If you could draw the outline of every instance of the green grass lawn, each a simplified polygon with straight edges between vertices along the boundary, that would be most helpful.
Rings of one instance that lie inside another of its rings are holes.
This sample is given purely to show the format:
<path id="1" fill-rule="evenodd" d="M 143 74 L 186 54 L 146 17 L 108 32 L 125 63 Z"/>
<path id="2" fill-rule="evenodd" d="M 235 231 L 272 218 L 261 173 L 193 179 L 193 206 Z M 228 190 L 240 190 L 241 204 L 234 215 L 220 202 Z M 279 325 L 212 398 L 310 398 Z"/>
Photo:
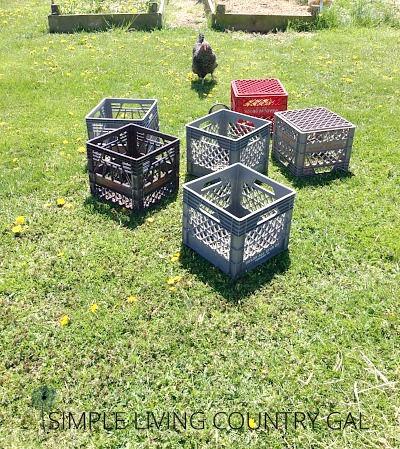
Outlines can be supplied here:
<path id="1" fill-rule="evenodd" d="M 50 2 L 1 0 L 0 4 L 0 342 L 0 448 L 143 448 L 394 449 L 400 447 L 400 421 L 399 202 L 400 30 L 386 27 L 325 30 L 312 33 L 281 33 L 264 36 L 204 30 L 219 59 L 215 84 L 206 83 L 203 89 L 191 72 L 191 52 L 198 30 L 165 28 L 155 32 L 131 32 L 115 29 L 102 33 L 48 34 L 47 24 Z M 186 181 L 185 124 L 206 114 L 215 101 L 230 104 L 230 81 L 234 79 L 278 77 L 289 93 L 289 109 L 324 106 L 357 125 L 349 172 L 297 180 L 270 159 L 268 176 L 297 190 L 289 250 L 243 276 L 236 283 L 181 243 L 182 191 L 152 210 L 133 214 L 90 197 L 84 148 L 87 137 L 84 116 L 105 97 L 158 98 L 161 131 L 181 138 L 181 183 Z M 41 409 L 32 406 L 33 391 L 43 386 L 56 390 L 56 401 L 44 410 L 45 433 L 42 428 Z M 88 417 L 91 411 L 102 417 L 92 428 L 69 429 L 70 418 Z M 186 428 L 172 420 L 174 411 L 181 418 L 197 413 Z M 146 430 L 146 414 L 159 422 Z M 276 429 L 265 415 L 280 418 Z"/>

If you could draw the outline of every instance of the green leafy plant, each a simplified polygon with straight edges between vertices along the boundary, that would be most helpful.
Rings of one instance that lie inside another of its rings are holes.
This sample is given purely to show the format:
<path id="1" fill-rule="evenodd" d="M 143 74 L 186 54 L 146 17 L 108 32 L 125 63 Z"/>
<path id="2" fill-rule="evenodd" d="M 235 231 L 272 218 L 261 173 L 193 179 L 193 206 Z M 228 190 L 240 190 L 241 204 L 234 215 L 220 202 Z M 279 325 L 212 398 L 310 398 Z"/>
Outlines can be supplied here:
<path id="1" fill-rule="evenodd" d="M 62 15 L 63 14 L 107 13 L 127 13 L 146 12 L 147 10 L 148 0 L 123 0 L 119 1 L 111 0 L 93 0 L 89 1 L 71 0 L 62 0 L 59 2 Z"/>

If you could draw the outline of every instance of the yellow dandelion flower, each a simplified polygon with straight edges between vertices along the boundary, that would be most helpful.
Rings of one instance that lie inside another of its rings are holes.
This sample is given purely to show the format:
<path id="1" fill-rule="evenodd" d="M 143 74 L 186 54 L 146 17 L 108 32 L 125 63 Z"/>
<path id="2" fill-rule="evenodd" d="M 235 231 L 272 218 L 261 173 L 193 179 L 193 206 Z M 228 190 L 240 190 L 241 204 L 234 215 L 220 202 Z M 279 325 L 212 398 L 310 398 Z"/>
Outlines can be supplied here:
<path id="1" fill-rule="evenodd" d="M 79 153 L 85 153 L 86 151 L 85 147 L 82 146 L 78 148 L 77 151 Z"/>
<path id="2" fill-rule="evenodd" d="M 126 302 L 131 303 L 138 301 L 136 300 L 138 299 L 134 296 L 129 296 L 126 301 Z"/>
<path id="3" fill-rule="evenodd" d="M 248 422 L 248 424 L 249 428 L 254 429 L 256 428 L 256 424 L 253 418 L 250 418 Z"/>
<path id="4" fill-rule="evenodd" d="M 15 158 L 13 158 L 13 163 L 17 163 L 19 160 L 17 157 Z"/>
<path id="5" fill-rule="evenodd" d="M 71 77 L 73 75 L 69 72 L 67 72 L 66 75 L 67 77 Z"/>
<path id="6" fill-rule="evenodd" d="M 180 253 L 178 252 L 176 253 L 175 253 L 171 259 L 171 262 L 175 262 L 179 260 L 180 256 Z"/>
<path id="7" fill-rule="evenodd" d="M 23 216 L 18 216 L 15 221 L 16 223 L 21 225 L 22 224 L 25 222 L 25 217 Z"/>
<path id="8" fill-rule="evenodd" d="M 66 315 L 64 315 L 64 316 L 60 318 L 59 322 L 61 326 L 64 326 L 69 324 L 70 320 L 68 316 Z"/>
<path id="9" fill-rule="evenodd" d="M 159 238 L 159 243 L 163 243 L 164 242 L 164 238 Z"/>
<path id="10" fill-rule="evenodd" d="M 57 206 L 61 207 L 65 205 L 66 202 L 65 199 L 62 198 L 58 198 L 57 201 Z"/>
<path id="11" fill-rule="evenodd" d="M 97 303 L 95 303 L 90 306 L 90 310 L 93 314 L 94 313 L 98 310 L 98 307 Z"/>
<path id="12" fill-rule="evenodd" d="M 155 219 L 152 217 L 150 217 L 146 219 L 147 222 L 152 223 L 153 223 Z"/>
<path id="13" fill-rule="evenodd" d="M 12 232 L 16 235 L 21 233 L 22 229 L 21 225 L 17 225 L 12 228 Z"/>
<path id="14" fill-rule="evenodd" d="M 181 276 L 175 276 L 167 280 L 167 284 L 169 285 L 173 285 L 179 282 L 182 278 Z"/>
<path id="15" fill-rule="evenodd" d="M 63 257 L 64 256 L 64 252 L 59 252 L 57 255 L 57 257 Z"/>
<path id="16" fill-rule="evenodd" d="M 176 291 L 176 287 L 172 286 L 170 288 L 169 286 L 169 291 L 173 292 Z"/>

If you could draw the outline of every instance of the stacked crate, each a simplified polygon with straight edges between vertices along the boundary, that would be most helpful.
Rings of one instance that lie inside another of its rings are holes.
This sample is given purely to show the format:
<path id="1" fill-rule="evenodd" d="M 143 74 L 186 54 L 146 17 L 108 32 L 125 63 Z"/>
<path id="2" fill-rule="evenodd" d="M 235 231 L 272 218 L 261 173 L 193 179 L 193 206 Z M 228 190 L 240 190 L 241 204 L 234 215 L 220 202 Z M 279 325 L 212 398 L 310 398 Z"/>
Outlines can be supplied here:
<path id="1" fill-rule="evenodd" d="M 275 129 L 273 137 L 272 155 L 295 176 L 304 176 L 339 170 L 348 170 L 355 129 L 354 125 L 338 115 L 323 107 L 292 110 L 275 113 Z"/>
<path id="2" fill-rule="evenodd" d="M 159 130 L 158 102 L 154 99 L 136 99 L 114 98 L 104 98 L 85 118 L 89 140 L 100 135 L 131 123 L 140 125 L 144 127 L 156 130 Z"/>
<path id="3" fill-rule="evenodd" d="M 262 119 L 258 119 L 250 116 L 222 109 L 192 122 L 186 125 L 187 165 L 187 172 L 195 176 L 202 176 L 229 166 L 235 163 L 240 162 L 260 172 L 267 172 L 270 138 L 270 122 Z"/>
<path id="4" fill-rule="evenodd" d="M 194 180 L 183 185 L 183 225 L 182 230 L 183 242 L 234 279 L 285 250 L 288 246 L 295 192 L 252 169 L 242 164 L 238 163 L 229 167 Z"/>
<path id="5" fill-rule="evenodd" d="M 287 110 L 288 100 L 288 94 L 279 79 L 271 78 L 272 79 L 238 80 L 231 81 L 231 109 L 238 112 L 265 119 L 271 121 L 271 133 L 273 130 L 274 112 Z"/>
<path id="6" fill-rule="evenodd" d="M 161 132 L 133 124 L 130 124 L 101 135 L 87 142 L 87 152 L 90 189 L 92 194 L 124 207 L 135 210 L 142 210 L 156 203 L 169 194 L 177 191 L 179 186 L 179 139 Z"/>

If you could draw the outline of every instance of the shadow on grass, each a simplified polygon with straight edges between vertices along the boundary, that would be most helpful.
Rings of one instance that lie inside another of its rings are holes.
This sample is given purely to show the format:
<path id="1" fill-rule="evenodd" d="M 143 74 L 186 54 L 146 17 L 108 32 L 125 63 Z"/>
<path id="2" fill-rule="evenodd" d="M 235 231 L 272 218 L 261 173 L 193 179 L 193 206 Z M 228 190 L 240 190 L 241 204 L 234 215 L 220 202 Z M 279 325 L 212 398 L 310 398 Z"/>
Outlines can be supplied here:
<path id="1" fill-rule="evenodd" d="M 204 85 L 202 85 L 202 82 L 200 78 L 191 82 L 191 89 L 196 91 L 200 99 L 202 99 L 206 97 L 211 91 L 217 83 L 216 80 L 210 79 L 212 80 L 209 79 L 207 74 L 207 78 L 204 81 Z"/>
<path id="2" fill-rule="evenodd" d="M 195 251 L 184 244 L 181 245 L 180 260 L 181 264 L 201 281 L 206 284 L 210 285 L 214 290 L 226 300 L 234 303 L 238 303 L 250 295 L 264 285 L 270 283 L 275 276 L 280 275 L 289 269 L 290 265 L 290 252 L 286 250 L 255 268 L 245 273 L 235 280 L 234 280 Z"/>
<path id="3" fill-rule="evenodd" d="M 345 180 L 351 178 L 356 175 L 349 171 L 337 170 L 319 174 L 300 177 L 294 176 L 289 170 L 273 157 L 271 159 L 272 164 L 280 170 L 284 175 L 292 184 L 295 188 L 299 189 L 310 186 L 320 186 L 327 185 L 334 181 L 341 180 Z"/>
<path id="4" fill-rule="evenodd" d="M 101 214 L 107 218 L 113 220 L 129 229 L 133 230 L 142 224 L 155 213 L 166 208 L 171 203 L 176 201 L 178 195 L 178 191 L 171 193 L 159 201 L 151 205 L 142 211 L 134 211 L 100 198 L 94 195 L 88 196 L 85 201 L 84 204 L 88 212 Z"/>

